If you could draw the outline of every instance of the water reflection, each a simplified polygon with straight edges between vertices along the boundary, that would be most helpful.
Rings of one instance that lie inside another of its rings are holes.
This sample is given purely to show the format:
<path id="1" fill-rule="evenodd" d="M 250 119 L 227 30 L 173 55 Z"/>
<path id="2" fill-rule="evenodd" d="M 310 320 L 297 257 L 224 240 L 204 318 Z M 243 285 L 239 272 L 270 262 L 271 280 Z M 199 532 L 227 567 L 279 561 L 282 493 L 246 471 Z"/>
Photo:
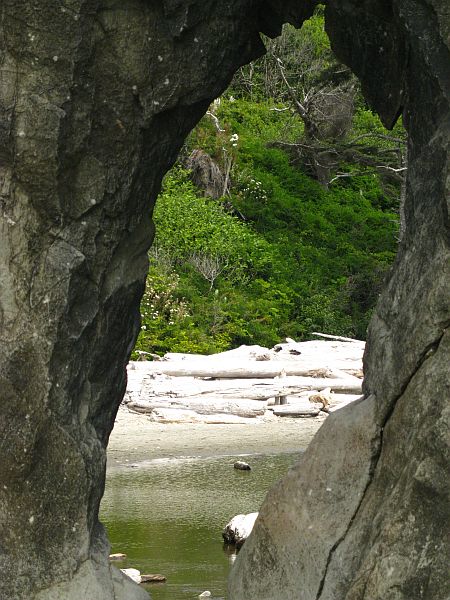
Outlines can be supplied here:
<path id="1" fill-rule="evenodd" d="M 193 459 L 189 458 L 158 460 L 109 474 L 102 506 L 101 517 L 107 528 L 112 545 L 112 552 L 125 552 L 129 558 L 118 566 L 138 568 L 142 573 L 161 573 L 167 577 L 167 583 L 149 585 L 154 600 L 182 600 L 195 598 L 205 590 L 211 590 L 213 600 L 226 599 L 226 581 L 229 569 L 236 556 L 235 552 L 222 544 L 221 532 L 226 523 L 237 514 L 257 511 L 269 487 L 280 479 L 298 457 L 298 452 L 288 454 L 247 456 L 245 460 L 251 464 L 252 471 L 240 471 L 233 468 L 233 463 L 240 457 L 236 456 Z"/>

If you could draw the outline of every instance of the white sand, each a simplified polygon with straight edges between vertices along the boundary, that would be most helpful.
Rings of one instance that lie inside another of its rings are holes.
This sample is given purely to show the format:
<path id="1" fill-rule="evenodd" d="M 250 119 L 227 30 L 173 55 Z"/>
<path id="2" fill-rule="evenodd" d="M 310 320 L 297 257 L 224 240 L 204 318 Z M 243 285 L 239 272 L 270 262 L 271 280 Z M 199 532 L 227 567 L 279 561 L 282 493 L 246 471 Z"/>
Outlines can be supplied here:
<path id="1" fill-rule="evenodd" d="M 255 419 L 244 424 L 173 423 L 163 424 L 150 421 L 147 416 L 130 412 L 124 405 L 120 407 L 114 429 L 111 435 L 108 450 L 108 469 L 112 470 L 133 464 L 155 459 L 187 456 L 194 457 L 264 453 L 272 453 L 305 449 L 320 426 L 327 417 L 323 416 L 314 418 L 275 418 Z"/>

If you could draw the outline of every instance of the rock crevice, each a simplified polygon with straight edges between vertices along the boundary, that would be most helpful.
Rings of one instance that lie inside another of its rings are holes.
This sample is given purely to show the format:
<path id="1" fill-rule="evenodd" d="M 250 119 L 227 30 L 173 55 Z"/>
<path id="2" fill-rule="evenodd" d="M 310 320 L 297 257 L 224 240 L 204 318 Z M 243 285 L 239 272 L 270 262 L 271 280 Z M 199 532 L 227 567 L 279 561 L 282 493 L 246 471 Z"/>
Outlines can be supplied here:
<path id="1" fill-rule="evenodd" d="M 384 431 L 389 425 L 389 421 L 393 417 L 397 403 L 403 395 L 408 393 L 408 386 L 414 386 L 416 377 L 426 361 L 432 359 L 433 355 L 437 352 L 442 341 L 447 332 L 445 329 L 441 336 L 425 350 L 414 372 L 404 386 L 400 395 L 395 400 L 390 407 L 388 412 L 385 416 L 383 423 L 380 425 L 378 442 L 374 440 L 374 453 L 371 459 L 371 465 L 369 469 L 369 475 L 366 487 L 354 514 L 350 520 L 346 530 L 339 540 L 335 543 L 330 552 L 321 582 L 319 588 L 316 600 L 323 600 L 322 594 L 333 557 L 340 544 L 344 541 L 348 534 L 361 509 L 364 505 L 364 501 L 375 478 L 377 469 L 383 452 L 383 441 Z M 368 580 L 363 584 L 363 599 L 367 590 Z M 372 567 L 371 572 L 367 578 L 369 580 L 375 567 Z M 377 542 L 377 536 L 374 541 Z"/>

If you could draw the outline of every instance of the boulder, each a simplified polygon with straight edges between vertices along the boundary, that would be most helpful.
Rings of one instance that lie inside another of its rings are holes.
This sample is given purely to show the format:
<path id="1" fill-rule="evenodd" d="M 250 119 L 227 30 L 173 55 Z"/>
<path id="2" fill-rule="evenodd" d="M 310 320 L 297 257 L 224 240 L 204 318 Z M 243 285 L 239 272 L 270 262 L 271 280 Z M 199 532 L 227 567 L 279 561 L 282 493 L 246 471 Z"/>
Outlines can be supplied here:
<path id="1" fill-rule="evenodd" d="M 234 464 L 234 469 L 239 470 L 249 471 L 251 470 L 251 466 L 247 463 L 243 461 L 236 461 Z"/>
<path id="2" fill-rule="evenodd" d="M 239 548 L 242 546 L 252 531 L 255 522 L 258 516 L 258 512 L 253 512 L 255 513 L 241 514 L 233 517 L 225 527 L 222 533 L 223 538 L 227 544 L 232 544 Z"/>
<path id="3" fill-rule="evenodd" d="M 237 68 L 265 52 L 258 31 L 276 35 L 285 17 L 280 11 L 267 21 L 266 3 L 166 0 L 159 2 L 72 0 L 69 5 L 51 0 L 1 0 L 0 23 L 0 449 L 0 596 L 1 600 L 69 599 L 69 589 L 90 591 L 85 597 L 114 599 L 113 583 L 103 531 L 97 517 L 104 486 L 107 442 L 126 386 L 126 365 L 140 328 L 139 305 L 144 289 L 148 263 L 147 251 L 153 239 L 152 209 L 166 171 L 171 167 L 187 134 L 227 86 Z M 101 591 L 91 591 L 91 573 L 103 581 Z"/>

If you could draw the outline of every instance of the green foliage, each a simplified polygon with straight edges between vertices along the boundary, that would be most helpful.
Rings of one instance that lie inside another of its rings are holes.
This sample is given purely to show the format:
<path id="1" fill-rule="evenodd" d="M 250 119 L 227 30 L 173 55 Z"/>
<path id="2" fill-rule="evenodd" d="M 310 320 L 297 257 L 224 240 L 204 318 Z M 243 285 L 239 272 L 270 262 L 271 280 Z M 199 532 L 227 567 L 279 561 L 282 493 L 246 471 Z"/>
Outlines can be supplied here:
<path id="1" fill-rule="evenodd" d="M 333 334 L 363 338 L 384 278 L 395 255 L 398 225 L 397 204 L 398 188 L 390 186 L 373 170 L 361 171 L 360 166 L 350 163 L 341 165 L 344 175 L 325 187 L 313 179 L 297 164 L 284 146 L 273 143 L 282 140 L 286 147 L 303 136 L 303 122 L 281 104 L 282 96 L 268 95 L 263 70 L 255 67 L 252 72 L 251 91 L 243 80 L 236 80 L 231 90 L 212 109 L 223 130 L 219 132 L 211 116 L 206 115 L 189 137 L 185 150 L 186 156 L 195 148 L 200 148 L 214 158 L 223 172 L 230 171 L 231 190 L 225 199 L 214 200 L 205 197 L 191 182 L 189 172 L 177 165 L 166 177 L 154 214 L 156 237 L 146 291 L 142 304 L 142 329 L 136 349 L 160 354 L 169 351 L 212 353 L 245 343 L 272 346 L 286 335 L 301 340 L 318 330 Z M 299 54 L 306 49 L 326 70 L 334 61 L 323 26 L 321 9 L 304 27 L 302 35 L 290 27 L 279 44 L 285 44 L 283 61 L 292 63 L 292 75 Z M 360 102 L 357 108 L 349 136 L 389 153 L 396 147 L 376 116 Z M 398 137 L 403 134 L 399 124 L 390 137 Z M 302 76 L 317 80 L 321 73 L 307 73 Z"/>
<path id="2" fill-rule="evenodd" d="M 329 39 L 325 31 L 324 18 L 324 6 L 320 5 L 315 9 L 315 14 L 298 29 L 288 24 L 284 25 L 282 35 L 275 39 L 264 38 L 267 54 L 250 65 L 246 65 L 239 70 L 230 87 L 230 92 L 234 97 L 260 102 L 265 101 L 269 98 L 279 101 L 286 97 L 286 91 L 275 63 L 276 59 L 281 59 L 290 78 L 305 85 L 309 85 L 312 81 L 316 81 L 322 72 L 330 68 L 336 61 L 331 50 Z"/>
<path id="3" fill-rule="evenodd" d="M 265 271 L 270 251 L 269 245 L 248 226 L 237 218 L 225 212 L 221 204 L 211 199 L 200 196 L 189 179 L 188 172 L 176 167 L 165 179 L 163 190 L 154 213 L 154 219 L 157 225 L 156 245 L 179 266 L 189 262 L 213 287 L 214 280 L 220 275 L 231 282 L 236 281 L 242 282 L 251 277 L 257 276 L 261 271 Z"/>

